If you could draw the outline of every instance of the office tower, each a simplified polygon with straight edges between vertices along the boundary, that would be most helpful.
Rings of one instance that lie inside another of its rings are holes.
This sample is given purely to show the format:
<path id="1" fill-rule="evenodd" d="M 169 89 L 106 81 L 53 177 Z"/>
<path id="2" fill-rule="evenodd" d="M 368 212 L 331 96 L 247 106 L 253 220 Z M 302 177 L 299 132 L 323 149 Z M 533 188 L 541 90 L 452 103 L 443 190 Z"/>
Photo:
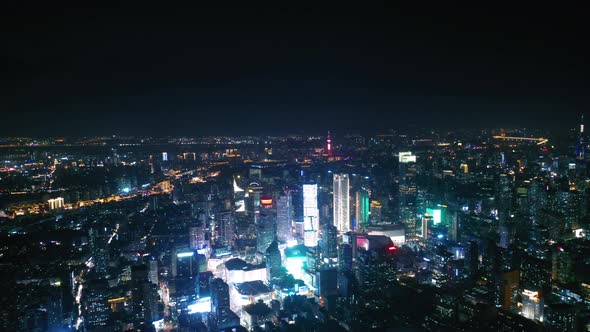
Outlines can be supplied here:
<path id="1" fill-rule="evenodd" d="M 520 274 L 518 270 L 512 270 L 514 271 L 502 272 L 497 275 L 496 284 L 496 292 L 497 294 L 496 299 L 496 304 L 500 306 L 504 310 L 511 311 L 515 305 L 515 299 L 519 286 L 519 280 Z"/>
<path id="2" fill-rule="evenodd" d="M 167 152 L 162 152 L 162 161 L 168 161 L 168 156 Z"/>
<path id="3" fill-rule="evenodd" d="M 150 328 L 152 322 L 158 319 L 158 309 L 156 300 L 157 296 L 155 285 L 149 281 L 149 269 L 147 265 L 133 266 L 132 269 L 131 292 L 132 298 L 132 312 L 134 323 L 140 327 Z"/>
<path id="4" fill-rule="evenodd" d="M 338 256 L 339 270 L 343 272 L 351 272 L 353 267 L 353 249 L 351 245 L 349 244 L 341 244 L 338 249 Z"/>
<path id="5" fill-rule="evenodd" d="M 413 152 L 399 152 L 399 211 L 400 221 L 406 226 L 406 238 L 411 241 L 415 240 L 416 234 L 416 215 L 417 217 L 416 204 L 417 189 L 416 180 L 416 156 L 411 154 Z"/>
<path id="6" fill-rule="evenodd" d="M 477 242 L 472 240 L 467 243 L 464 261 L 465 263 L 465 268 L 467 272 L 472 279 L 478 274 L 479 270 L 479 250 Z"/>
<path id="7" fill-rule="evenodd" d="M 370 223 L 373 224 L 377 224 L 381 222 L 382 216 L 382 204 L 377 201 L 373 200 L 370 204 Z"/>
<path id="8" fill-rule="evenodd" d="M 355 217 L 356 225 L 357 229 L 362 229 L 366 228 L 369 224 L 369 220 L 370 204 L 369 196 L 367 190 L 362 189 L 357 191 L 355 196 Z"/>
<path id="9" fill-rule="evenodd" d="M 523 255 L 520 263 L 521 279 L 521 287 L 530 289 L 535 288 L 543 289 L 551 285 L 551 262 L 548 260 L 538 258 L 534 256 L 534 253 Z"/>
<path id="10" fill-rule="evenodd" d="M 260 217 L 260 200 L 263 190 L 262 186 L 256 182 L 252 182 L 248 187 L 247 194 L 245 197 L 246 205 L 246 209 L 247 213 L 254 216 L 254 222 L 257 223 Z"/>
<path id="11" fill-rule="evenodd" d="M 202 298 L 209 297 L 211 296 L 211 292 L 210 285 L 213 278 L 213 275 L 211 271 L 203 271 L 205 272 L 200 272 L 198 276 L 196 294 L 198 298 Z"/>
<path id="12" fill-rule="evenodd" d="M 279 250 L 277 241 L 275 239 L 268 247 L 265 253 L 265 259 L 268 279 L 271 280 L 274 278 L 279 277 L 281 274 L 282 269 L 281 264 L 281 255 Z"/>
<path id="13" fill-rule="evenodd" d="M 224 245 L 232 245 L 235 238 L 236 237 L 235 232 L 235 224 L 234 217 L 233 213 L 229 212 L 224 212 L 216 215 L 217 220 L 218 219 L 217 223 L 219 226 L 219 242 Z"/>
<path id="14" fill-rule="evenodd" d="M 331 135 L 329 131 L 328 130 L 328 134 L 326 142 L 327 153 L 328 157 L 332 157 L 333 156 L 332 149 L 332 144 Z"/>
<path id="15" fill-rule="evenodd" d="M 89 229 L 89 243 L 92 254 L 92 258 L 94 263 L 94 269 L 98 275 L 104 276 L 108 274 L 109 255 L 108 248 L 108 237 L 106 233 L 108 230 L 104 227 L 96 225 Z"/>
<path id="16" fill-rule="evenodd" d="M 110 313 L 110 307 L 108 303 L 109 291 L 108 281 L 104 279 L 96 279 L 94 280 L 90 280 L 86 285 L 83 290 L 81 302 L 82 304 L 82 312 L 84 319 L 84 324 L 87 330 L 92 330 L 106 327 L 109 323 Z"/>
<path id="17" fill-rule="evenodd" d="M 344 233 L 350 231 L 350 223 L 349 194 L 349 178 L 348 174 L 333 174 L 333 192 L 334 226 L 336 226 L 339 232 Z"/>
<path id="18" fill-rule="evenodd" d="M 196 252 L 189 250 L 185 251 L 181 251 L 176 254 L 176 277 L 181 278 L 191 278 L 196 277 L 199 271 L 199 264 L 198 260 L 199 256 Z"/>
<path id="19" fill-rule="evenodd" d="M 235 204 L 235 212 L 245 213 L 246 211 L 246 204 L 245 202 L 246 194 L 245 190 L 240 187 L 239 186 L 235 177 L 233 180 L 233 193 Z M 237 178 L 241 177 L 238 174 Z"/>
<path id="20" fill-rule="evenodd" d="M 149 269 L 149 273 L 148 278 L 150 282 L 156 285 L 160 284 L 159 283 L 158 268 L 158 262 L 155 258 L 151 258 L 148 262 Z"/>
<path id="21" fill-rule="evenodd" d="M 573 271 L 573 259 L 571 253 L 562 246 L 557 246 L 553 252 L 552 257 L 552 280 L 557 281 L 563 284 L 568 284 L 576 280 Z"/>
<path id="22" fill-rule="evenodd" d="M 324 224 L 321 228 L 320 255 L 321 253 L 322 262 L 330 261 L 335 259 L 338 257 L 337 244 L 337 240 L 338 230 L 334 225 L 330 224 Z"/>
<path id="23" fill-rule="evenodd" d="M 265 217 L 261 218 L 256 225 L 256 240 L 257 250 L 261 253 L 265 253 L 267 249 L 270 245 L 276 238 L 276 224 L 273 218 Z"/>
<path id="24" fill-rule="evenodd" d="M 202 220 L 198 223 L 194 223 L 189 226 L 189 245 L 192 250 L 197 250 L 201 249 L 205 246 L 206 242 L 205 238 L 206 229 L 205 225 L 206 219 L 202 218 Z M 204 213 L 200 215 L 204 217 Z"/>
<path id="25" fill-rule="evenodd" d="M 427 214 L 422 217 L 421 232 L 421 236 L 423 239 L 425 241 L 429 239 L 429 226 L 432 222 L 432 216 L 431 216 Z"/>
<path id="26" fill-rule="evenodd" d="M 459 218 L 458 213 L 456 210 L 447 214 L 449 219 L 448 226 L 448 237 L 450 241 L 454 242 L 458 242 L 459 238 Z"/>
<path id="27" fill-rule="evenodd" d="M 318 245 L 318 240 L 319 218 L 317 184 L 303 184 L 303 207 L 304 245 L 308 247 L 314 247 Z"/>
<path id="28" fill-rule="evenodd" d="M 210 287 L 211 291 L 211 311 L 213 315 L 216 319 L 219 318 L 221 311 L 225 309 L 229 310 L 230 306 L 230 299 L 229 288 L 228 284 L 219 278 L 216 278 L 211 281 Z"/>
<path id="29" fill-rule="evenodd" d="M 514 235 L 514 228 L 509 224 L 503 224 L 499 226 L 499 232 L 500 238 L 499 247 L 506 249 L 509 248 L 512 243 Z"/>
<path id="30" fill-rule="evenodd" d="M 563 219 L 563 231 L 566 235 L 570 233 L 575 229 L 579 227 L 580 215 L 580 198 L 578 192 L 575 190 L 566 190 L 558 192 L 555 198 L 556 200 L 557 210 L 561 215 Z"/>
<path id="31" fill-rule="evenodd" d="M 522 315 L 527 318 L 533 320 L 543 321 L 544 302 L 541 294 L 539 290 L 534 290 L 524 289 L 522 292 Z"/>
<path id="32" fill-rule="evenodd" d="M 586 157 L 586 146 L 584 128 L 584 118 L 583 113 L 581 116 L 578 137 L 578 141 L 576 147 L 576 156 L 578 160 L 584 160 Z"/>
<path id="33" fill-rule="evenodd" d="M 291 192 L 287 191 L 285 194 L 280 196 L 277 201 L 277 236 L 280 241 L 287 241 L 292 239 L 292 232 L 293 210 L 293 206 L 291 196 Z"/>

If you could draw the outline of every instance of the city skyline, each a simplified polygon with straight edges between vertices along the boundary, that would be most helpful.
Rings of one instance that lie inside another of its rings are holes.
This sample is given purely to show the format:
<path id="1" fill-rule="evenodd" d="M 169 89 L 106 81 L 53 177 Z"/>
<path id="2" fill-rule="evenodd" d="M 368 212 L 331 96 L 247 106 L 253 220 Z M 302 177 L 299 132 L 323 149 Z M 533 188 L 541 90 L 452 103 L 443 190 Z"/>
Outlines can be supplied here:
<path id="1" fill-rule="evenodd" d="M 563 6 L 472 5 L 454 8 L 450 3 L 421 3 L 415 9 L 388 2 L 373 1 L 352 6 L 291 3 L 209 3 L 196 7 L 123 3 L 111 7 L 82 2 L 65 7 L 53 2 L 12 4 L 0 12 L 0 109 L 0 327 L 2 331 L 68 332 L 137 331 L 269 332 L 462 331 L 590 331 L 590 138 L 585 121 L 590 107 L 590 69 L 586 10 Z"/>

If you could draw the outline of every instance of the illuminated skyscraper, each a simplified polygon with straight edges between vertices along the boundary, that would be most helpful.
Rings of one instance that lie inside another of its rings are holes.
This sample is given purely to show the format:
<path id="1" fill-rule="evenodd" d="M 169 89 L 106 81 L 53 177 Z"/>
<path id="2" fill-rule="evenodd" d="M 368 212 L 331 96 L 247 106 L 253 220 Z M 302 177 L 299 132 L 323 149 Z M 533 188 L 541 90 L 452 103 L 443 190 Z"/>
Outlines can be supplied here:
<path id="1" fill-rule="evenodd" d="M 522 291 L 522 315 L 527 318 L 533 320 L 543 321 L 544 302 L 540 292 L 537 290 L 530 290 L 526 289 Z"/>
<path id="2" fill-rule="evenodd" d="M 580 127 L 578 141 L 576 149 L 576 155 L 577 159 L 582 160 L 584 160 L 586 156 L 586 146 L 584 128 L 584 117 L 582 113 L 581 118 Z"/>
<path id="3" fill-rule="evenodd" d="M 355 215 L 356 225 L 357 229 L 369 226 L 369 219 L 370 203 L 369 196 L 367 191 L 363 189 L 356 192 L 355 209 Z"/>
<path id="4" fill-rule="evenodd" d="M 333 190 L 334 226 L 342 233 L 350 231 L 350 219 L 349 196 L 349 178 L 348 174 L 333 174 Z"/>
<path id="5" fill-rule="evenodd" d="M 96 225 L 89 229 L 89 243 L 92 254 L 94 264 L 94 268 L 97 273 L 102 276 L 108 274 L 109 258 L 107 229 L 108 228 Z"/>
<path id="6" fill-rule="evenodd" d="M 327 141 L 327 151 L 328 157 L 332 157 L 332 144 L 330 132 L 328 132 Z"/>
<path id="7" fill-rule="evenodd" d="M 162 152 L 162 161 L 168 161 L 168 156 L 167 152 Z"/>
<path id="8" fill-rule="evenodd" d="M 304 245 L 308 247 L 313 247 L 317 246 L 318 242 L 319 215 L 318 202 L 317 184 L 303 184 L 303 213 L 304 235 Z"/>
<path id="9" fill-rule="evenodd" d="M 287 241 L 292 239 L 292 232 L 293 210 L 293 206 L 291 196 L 291 192 L 287 192 L 286 194 L 279 197 L 277 201 L 277 236 L 280 241 Z"/>
<path id="10" fill-rule="evenodd" d="M 413 152 L 399 152 L 399 208 L 400 220 L 406 227 L 406 235 L 409 240 L 415 239 L 416 231 L 416 214 L 417 216 L 416 205 L 417 190 L 416 181 L 416 156 L 411 154 Z"/>

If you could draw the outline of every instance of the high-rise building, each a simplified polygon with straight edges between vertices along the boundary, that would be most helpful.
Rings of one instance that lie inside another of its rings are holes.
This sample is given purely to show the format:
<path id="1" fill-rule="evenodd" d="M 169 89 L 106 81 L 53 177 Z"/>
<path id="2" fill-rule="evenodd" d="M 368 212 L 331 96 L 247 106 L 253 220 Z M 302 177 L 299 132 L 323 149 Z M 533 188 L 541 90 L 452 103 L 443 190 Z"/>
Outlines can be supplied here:
<path id="1" fill-rule="evenodd" d="M 219 242 L 224 245 L 232 245 L 233 242 L 236 236 L 235 231 L 235 225 L 234 216 L 232 212 L 224 212 L 216 214 L 217 221 L 216 223 L 218 224 Z"/>
<path id="2" fill-rule="evenodd" d="M 355 207 L 355 217 L 356 225 L 357 229 L 362 229 L 368 226 L 369 224 L 370 203 L 369 196 L 367 191 L 363 189 L 356 192 Z"/>
<path id="3" fill-rule="evenodd" d="M 158 285 L 159 281 L 158 270 L 158 261 L 154 258 L 153 258 L 149 260 L 149 273 L 148 278 L 150 282 L 156 285 Z"/>
<path id="4" fill-rule="evenodd" d="M 149 269 L 147 265 L 133 266 L 132 269 L 131 292 L 132 298 L 132 308 L 133 320 L 138 326 L 140 330 L 151 327 L 151 322 L 158 320 L 158 308 L 156 300 L 157 297 L 156 288 L 149 280 Z"/>
<path id="5" fill-rule="evenodd" d="M 168 161 L 168 156 L 167 152 L 162 152 L 162 161 Z"/>
<path id="6" fill-rule="evenodd" d="M 338 256 L 339 270 L 343 272 L 351 272 L 353 267 L 353 249 L 351 245 L 349 244 L 343 244 L 339 246 L 338 252 Z"/>
<path id="7" fill-rule="evenodd" d="M 98 275 L 104 276 L 108 274 L 108 270 L 109 258 L 107 230 L 107 228 L 96 225 L 89 229 L 89 243 L 92 254 L 92 258 L 94 263 L 94 269 Z"/>
<path id="8" fill-rule="evenodd" d="M 329 131 L 326 142 L 327 152 L 328 157 L 332 157 L 333 156 L 332 149 L 332 144 L 331 135 Z"/>
<path id="9" fill-rule="evenodd" d="M 472 240 L 467 243 L 464 261 L 465 263 L 465 268 L 467 272 L 472 279 L 478 275 L 479 269 L 479 249 L 478 245 L 476 241 Z"/>
<path id="10" fill-rule="evenodd" d="M 211 288 L 211 311 L 214 315 L 219 314 L 222 309 L 230 309 L 230 299 L 229 288 L 228 284 L 219 278 L 216 278 L 211 281 L 210 290 Z"/>
<path id="11" fill-rule="evenodd" d="M 522 315 L 527 318 L 533 320 L 543 321 L 543 316 L 544 302 L 542 297 L 540 291 L 536 290 L 530 290 L 526 289 L 522 291 Z"/>
<path id="12" fill-rule="evenodd" d="M 279 250 L 277 241 L 275 239 L 268 247 L 265 253 L 265 259 L 268 279 L 271 280 L 277 277 L 281 274 L 281 255 Z"/>
<path id="13" fill-rule="evenodd" d="M 293 206 L 290 190 L 283 195 L 280 196 L 277 201 L 277 236 L 280 241 L 287 241 L 292 239 Z"/>
<path id="14" fill-rule="evenodd" d="M 109 323 L 110 313 L 110 307 L 108 303 L 109 291 L 108 281 L 104 279 L 96 279 L 94 280 L 90 280 L 84 288 L 82 295 L 82 304 L 85 329 L 92 331 L 92 330 L 106 327 Z"/>
<path id="15" fill-rule="evenodd" d="M 205 245 L 205 235 L 206 229 L 204 224 L 204 220 L 199 223 L 194 223 L 189 226 L 189 244 L 191 249 L 194 250 L 202 249 Z M 204 216 L 204 214 L 201 215 Z"/>
<path id="16" fill-rule="evenodd" d="M 381 222 L 382 220 L 382 206 L 380 202 L 375 200 L 372 200 L 370 204 L 370 223 L 373 224 L 377 224 Z"/>
<path id="17" fill-rule="evenodd" d="M 330 263 L 330 261 L 334 260 L 338 257 L 337 244 L 337 240 L 338 230 L 334 225 L 330 224 L 324 224 L 321 228 L 320 255 L 321 254 L 322 263 Z"/>
<path id="18" fill-rule="evenodd" d="M 202 298 L 209 297 L 211 296 L 211 292 L 210 285 L 213 278 L 213 275 L 211 271 L 204 271 L 199 273 L 197 281 L 197 285 L 196 294 L 198 298 Z"/>
<path id="19" fill-rule="evenodd" d="M 334 211 L 333 215 L 334 219 L 334 224 L 340 233 L 344 233 L 350 231 L 350 219 L 349 196 L 349 178 L 348 174 L 333 174 L 333 207 Z"/>
<path id="20" fill-rule="evenodd" d="M 176 268 L 177 272 L 176 277 L 181 278 L 191 278 L 196 277 L 199 271 L 199 261 L 198 263 L 199 256 L 196 252 L 191 250 L 177 252 L 176 257 Z"/>
<path id="21" fill-rule="evenodd" d="M 417 192 L 416 175 L 416 163 L 417 157 L 410 152 L 399 152 L 399 211 L 400 221 L 406 226 L 406 237 L 410 240 L 415 239 L 416 231 L 416 218 L 417 214 L 416 205 Z"/>
<path id="22" fill-rule="evenodd" d="M 459 239 L 459 218 L 458 213 L 455 209 L 455 211 L 448 213 L 447 215 L 449 219 L 448 226 L 448 236 L 449 240 L 453 242 L 457 242 Z"/>
<path id="23" fill-rule="evenodd" d="M 578 135 L 578 140 L 576 148 L 576 155 L 577 159 L 582 160 L 586 159 L 586 146 L 584 128 L 584 117 L 582 113 L 581 118 L 580 125 L 580 129 Z"/>
<path id="24" fill-rule="evenodd" d="M 508 311 L 512 310 L 515 305 L 515 300 L 519 286 L 519 280 L 520 274 L 518 270 L 511 271 L 500 273 L 497 277 L 496 283 L 497 291 L 497 304 L 501 306 L 502 309 Z"/>
<path id="25" fill-rule="evenodd" d="M 304 245 L 308 247 L 313 247 L 317 246 L 318 242 L 319 219 L 318 200 L 318 188 L 317 184 L 303 184 L 303 207 Z"/>
<path id="26" fill-rule="evenodd" d="M 260 253 L 264 254 L 267 249 L 276 238 L 276 225 L 275 220 L 268 217 L 263 217 L 265 218 L 260 218 L 259 222 L 256 225 L 256 239 L 257 249 Z"/>

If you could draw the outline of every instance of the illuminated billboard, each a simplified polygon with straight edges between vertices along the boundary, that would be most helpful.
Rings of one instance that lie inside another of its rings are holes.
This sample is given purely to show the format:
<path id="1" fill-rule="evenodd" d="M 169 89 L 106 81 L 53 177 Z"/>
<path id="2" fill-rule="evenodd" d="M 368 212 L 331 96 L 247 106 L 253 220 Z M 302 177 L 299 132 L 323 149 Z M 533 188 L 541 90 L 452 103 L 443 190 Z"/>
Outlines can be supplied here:
<path id="1" fill-rule="evenodd" d="M 268 206 L 272 206 L 273 202 L 273 199 L 270 197 L 261 197 L 260 202 L 261 205 L 268 207 Z"/>

